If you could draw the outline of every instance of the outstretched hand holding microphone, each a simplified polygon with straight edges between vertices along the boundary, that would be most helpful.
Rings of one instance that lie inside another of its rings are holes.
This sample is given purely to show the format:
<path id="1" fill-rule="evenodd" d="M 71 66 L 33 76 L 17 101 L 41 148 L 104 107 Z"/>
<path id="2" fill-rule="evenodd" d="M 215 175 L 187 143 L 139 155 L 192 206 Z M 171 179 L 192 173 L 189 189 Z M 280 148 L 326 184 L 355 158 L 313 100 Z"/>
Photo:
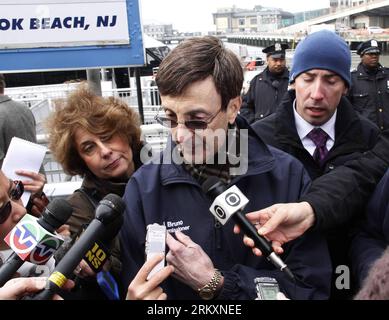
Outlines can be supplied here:
<path id="1" fill-rule="evenodd" d="M 28 278 L 22 277 L 20 278 L 14 278 L 8 281 L 5 285 L 0 288 L 0 300 L 18 300 L 22 299 L 27 296 L 40 291 L 45 287 L 47 279 L 46 277 L 30 277 Z M 74 282 L 72 280 L 68 280 L 62 289 L 69 290 L 74 286 Z M 62 297 L 56 294 L 52 298 L 52 300 L 63 300 Z"/>
<path id="2" fill-rule="evenodd" d="M 231 217 L 243 232 L 252 239 L 256 247 L 260 249 L 262 254 L 278 269 L 286 273 L 289 278 L 294 281 L 295 279 L 291 271 L 273 249 L 270 242 L 264 237 L 258 234 L 256 227 L 248 220 L 242 210 L 249 200 L 245 197 L 238 187 L 234 186 L 229 188 L 218 178 L 214 176 L 210 176 L 202 185 L 203 190 L 210 198 L 214 200 L 211 206 L 210 211 L 223 226 Z"/>
<path id="3" fill-rule="evenodd" d="M 283 250 L 282 245 L 299 237 L 314 224 L 315 219 L 312 207 L 308 202 L 302 202 L 298 203 L 288 203 L 276 204 L 264 209 L 246 214 L 246 218 L 252 223 L 258 226 L 258 234 L 265 237 L 271 241 L 274 251 L 278 254 L 282 254 Z M 257 247 L 252 238 L 247 234 L 245 233 L 243 241 L 245 245 L 252 248 L 255 255 L 262 256 L 261 247 Z M 238 223 L 234 228 L 234 233 L 238 234 L 242 231 Z"/>

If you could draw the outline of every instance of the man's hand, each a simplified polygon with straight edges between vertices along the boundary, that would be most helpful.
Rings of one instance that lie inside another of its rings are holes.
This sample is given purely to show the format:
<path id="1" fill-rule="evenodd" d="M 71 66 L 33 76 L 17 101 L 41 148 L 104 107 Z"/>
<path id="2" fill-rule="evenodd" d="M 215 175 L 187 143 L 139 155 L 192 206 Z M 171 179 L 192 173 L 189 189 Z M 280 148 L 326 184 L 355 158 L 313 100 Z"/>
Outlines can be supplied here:
<path id="1" fill-rule="evenodd" d="M 49 201 L 42 191 L 46 182 L 46 178 L 43 174 L 30 171 L 26 170 L 16 170 L 15 173 L 22 176 L 24 176 L 29 179 L 22 180 L 23 185 L 25 191 L 31 192 L 31 196 L 30 199 L 31 203 L 29 205 L 29 213 L 39 218 L 43 212 Z"/>
<path id="2" fill-rule="evenodd" d="M 32 171 L 24 170 L 16 170 L 15 173 L 26 177 L 30 179 L 28 180 L 22 180 L 22 182 L 26 191 L 30 191 L 32 195 L 36 193 L 39 197 L 42 192 L 45 184 L 46 184 L 46 178 L 43 174 L 39 173 L 36 173 Z"/>
<path id="3" fill-rule="evenodd" d="M 156 273 L 147 281 L 147 278 L 152 269 L 165 257 L 161 254 L 153 257 L 148 261 L 144 264 L 130 284 L 128 288 L 126 299 L 129 300 L 166 300 L 167 296 L 159 285 L 174 272 L 174 268 L 171 266 L 167 266 L 162 269 Z"/>
<path id="4" fill-rule="evenodd" d="M 93 271 L 86 261 L 84 260 L 85 259 L 81 260 L 74 272 L 79 278 L 96 277 L 97 274 Z"/>
<path id="5" fill-rule="evenodd" d="M 64 238 L 70 238 L 71 234 L 70 230 L 70 226 L 68 224 L 64 224 L 57 229 L 56 230 L 57 234 L 61 235 Z"/>
<path id="6" fill-rule="evenodd" d="M 277 204 L 255 212 L 248 213 L 246 216 L 252 223 L 256 225 L 258 229 L 258 233 L 271 241 L 274 251 L 278 254 L 283 253 L 282 245 L 300 236 L 314 224 L 314 213 L 312 208 L 308 202 L 303 202 L 299 203 Z M 253 253 L 258 256 L 262 255 L 261 251 L 257 248 L 254 247 L 254 241 L 250 238 L 244 235 L 244 243 L 245 245 L 253 248 Z M 235 233 L 240 233 L 240 229 L 239 226 L 235 225 L 234 230 Z"/>
<path id="7" fill-rule="evenodd" d="M 30 197 L 30 201 L 32 201 L 32 204 L 30 212 L 32 215 L 39 218 L 42 214 L 49 203 L 49 201 L 45 194 L 43 193 L 39 196 L 35 194 Z"/>
<path id="8" fill-rule="evenodd" d="M 213 277 L 215 270 L 213 263 L 209 257 L 198 244 L 194 243 L 190 238 L 179 231 L 175 233 L 177 240 L 172 237 L 168 232 L 166 242 L 170 250 L 166 257 L 167 262 L 175 268 L 174 277 L 189 286 L 196 291 L 206 285 Z M 224 280 L 222 278 L 221 284 Z"/>
<path id="9" fill-rule="evenodd" d="M 8 281 L 4 286 L 0 288 L 0 300 L 18 300 L 22 298 L 27 295 L 35 293 L 44 289 L 46 285 L 47 279 L 46 277 L 33 277 L 29 278 L 15 278 Z M 68 279 L 66 283 L 62 289 L 69 290 L 74 286 L 74 282 Z M 52 300 L 63 300 L 59 295 L 54 295 Z"/>

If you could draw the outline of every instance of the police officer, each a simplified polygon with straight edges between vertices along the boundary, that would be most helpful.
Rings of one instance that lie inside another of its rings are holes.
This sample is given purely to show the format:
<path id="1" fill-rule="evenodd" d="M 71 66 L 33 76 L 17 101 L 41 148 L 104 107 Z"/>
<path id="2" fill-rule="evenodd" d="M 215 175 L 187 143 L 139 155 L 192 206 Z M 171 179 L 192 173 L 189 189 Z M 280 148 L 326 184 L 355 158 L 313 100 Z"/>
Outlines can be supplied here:
<path id="1" fill-rule="evenodd" d="M 384 67 L 379 63 L 380 49 L 376 40 L 370 40 L 359 44 L 357 51 L 361 58 L 361 61 L 356 70 L 352 71 L 352 85 L 348 96 L 354 107 L 358 112 L 365 116 L 378 125 L 378 127 L 382 130 L 389 128 L 389 69 Z"/>
<path id="2" fill-rule="evenodd" d="M 267 67 L 263 72 L 254 77 L 250 83 L 250 87 L 247 93 L 243 98 L 242 108 L 240 114 L 247 119 L 249 123 L 250 123 L 263 118 L 275 112 L 277 106 L 280 102 L 288 87 L 289 71 L 286 66 L 285 55 L 285 50 L 289 48 L 288 44 L 276 43 L 262 50 L 267 56 Z"/>

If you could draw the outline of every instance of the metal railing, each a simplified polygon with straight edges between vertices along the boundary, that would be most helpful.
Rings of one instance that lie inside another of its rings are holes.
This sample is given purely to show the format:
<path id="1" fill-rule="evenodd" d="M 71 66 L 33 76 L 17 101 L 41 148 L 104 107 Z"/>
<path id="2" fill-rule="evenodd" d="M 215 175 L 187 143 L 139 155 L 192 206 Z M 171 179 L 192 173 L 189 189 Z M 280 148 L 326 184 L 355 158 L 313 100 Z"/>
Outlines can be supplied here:
<path id="1" fill-rule="evenodd" d="M 58 99 L 65 98 L 71 91 L 75 90 L 80 83 L 65 83 L 67 84 L 11 88 L 7 88 L 5 93 L 13 99 L 24 103 L 29 106 L 35 117 L 37 125 L 37 134 L 43 134 L 44 132 L 43 123 L 48 115 L 52 112 L 55 100 Z M 156 113 L 160 108 L 160 98 L 157 86 L 147 86 L 142 86 L 142 95 L 144 114 L 145 124 L 151 124 L 156 123 L 154 119 Z M 113 96 L 122 99 L 131 107 L 138 111 L 138 101 L 136 87 L 121 89 L 113 89 L 112 84 L 104 86 L 102 92 L 104 96 Z"/>

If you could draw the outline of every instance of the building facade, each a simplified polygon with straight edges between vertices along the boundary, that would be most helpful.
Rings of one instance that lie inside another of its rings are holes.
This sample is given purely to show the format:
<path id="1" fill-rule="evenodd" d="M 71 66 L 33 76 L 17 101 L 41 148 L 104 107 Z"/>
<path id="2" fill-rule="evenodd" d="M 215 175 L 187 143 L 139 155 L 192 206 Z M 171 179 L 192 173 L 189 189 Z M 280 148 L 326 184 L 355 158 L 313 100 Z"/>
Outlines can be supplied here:
<path id="1" fill-rule="evenodd" d="M 169 37 L 173 36 L 173 28 L 172 24 L 145 24 L 144 26 L 143 24 L 143 29 L 144 33 L 155 39 L 162 39 L 165 37 Z"/>
<path id="2" fill-rule="evenodd" d="M 366 4 L 370 2 L 374 2 L 376 0 L 330 0 L 330 4 L 331 12 L 334 12 L 339 10 L 356 6 Z"/>
<path id="3" fill-rule="evenodd" d="M 246 33 L 255 32 L 269 32 L 293 24 L 294 18 L 293 14 L 290 13 L 277 8 L 270 8 L 259 6 L 255 6 L 253 10 L 243 9 L 234 6 L 231 8 L 219 8 L 216 13 L 213 13 L 213 18 L 217 33 L 238 33 L 242 32 Z"/>
<path id="4" fill-rule="evenodd" d="M 294 13 L 294 24 L 300 23 L 305 21 L 319 17 L 330 13 L 330 9 L 328 8 L 323 8 L 325 9 L 320 9 L 308 11 Z"/>

